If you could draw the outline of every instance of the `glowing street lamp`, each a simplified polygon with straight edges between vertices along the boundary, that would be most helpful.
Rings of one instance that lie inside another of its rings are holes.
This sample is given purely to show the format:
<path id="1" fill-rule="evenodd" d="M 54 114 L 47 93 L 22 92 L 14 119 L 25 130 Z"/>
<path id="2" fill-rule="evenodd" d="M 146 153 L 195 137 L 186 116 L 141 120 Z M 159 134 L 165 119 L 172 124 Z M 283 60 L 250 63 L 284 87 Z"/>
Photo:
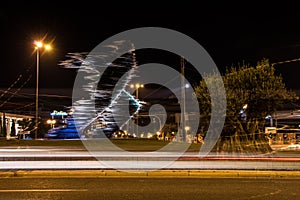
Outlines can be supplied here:
<path id="1" fill-rule="evenodd" d="M 52 49 L 51 45 L 47 44 L 44 45 L 45 50 L 47 50 L 48 51 Z"/>
<path id="2" fill-rule="evenodd" d="M 51 125 L 51 126 L 53 129 L 56 122 L 56 120 L 52 119 L 48 119 L 47 122 L 47 124 Z"/>
<path id="3" fill-rule="evenodd" d="M 143 84 L 135 83 L 137 84 L 132 84 L 131 83 L 130 88 L 135 88 L 136 90 L 136 99 L 140 98 L 138 97 L 139 93 L 139 91 L 138 93 L 139 88 L 144 88 L 144 85 Z"/>
<path id="4" fill-rule="evenodd" d="M 34 45 L 36 52 L 37 57 L 36 58 L 36 100 L 35 117 L 35 139 L 37 139 L 38 129 L 38 119 L 39 115 L 38 110 L 38 102 L 39 84 L 39 64 L 40 50 L 43 49 L 47 51 L 51 50 L 51 45 L 47 44 L 43 44 L 43 42 L 41 41 L 34 41 Z"/>

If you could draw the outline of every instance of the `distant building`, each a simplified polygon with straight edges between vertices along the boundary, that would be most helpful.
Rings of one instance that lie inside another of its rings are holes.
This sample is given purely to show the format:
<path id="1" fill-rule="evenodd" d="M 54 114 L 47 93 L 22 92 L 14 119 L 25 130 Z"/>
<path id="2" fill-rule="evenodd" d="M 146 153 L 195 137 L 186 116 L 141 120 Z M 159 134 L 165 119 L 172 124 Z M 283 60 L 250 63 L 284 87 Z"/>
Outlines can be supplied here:
<path id="1" fill-rule="evenodd" d="M 2 133 L 2 135 L 8 139 L 9 139 L 20 134 L 22 130 L 22 128 L 23 127 L 19 126 L 18 121 L 20 121 L 24 119 L 32 119 L 35 117 L 30 115 L 25 115 L 9 113 L 0 112 L 0 122 L 1 120 L 0 129 L 0 133 Z M 15 130 L 13 134 L 11 131 L 12 131 L 12 126 L 14 126 L 13 129 Z M 7 133 L 3 133 L 4 130 Z"/>
<path id="2" fill-rule="evenodd" d="M 271 126 L 267 127 L 266 128 L 265 133 L 267 134 L 270 140 L 270 144 L 292 144 L 299 143 L 300 141 L 300 110 L 298 110 L 292 109 L 294 110 L 284 110 L 276 111 L 272 117 L 270 119 L 272 119 L 272 123 L 268 123 L 270 121 L 269 118 L 268 117 L 267 124 Z M 273 124 L 273 128 L 272 126 L 269 124 Z"/>

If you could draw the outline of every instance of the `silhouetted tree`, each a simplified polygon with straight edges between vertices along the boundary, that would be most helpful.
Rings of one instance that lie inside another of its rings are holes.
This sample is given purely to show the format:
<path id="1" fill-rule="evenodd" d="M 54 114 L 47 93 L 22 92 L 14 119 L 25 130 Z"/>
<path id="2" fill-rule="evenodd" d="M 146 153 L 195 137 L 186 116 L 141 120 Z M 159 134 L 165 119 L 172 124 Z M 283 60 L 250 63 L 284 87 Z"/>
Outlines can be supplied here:
<path id="1" fill-rule="evenodd" d="M 12 123 L 11 127 L 10 136 L 16 136 L 16 132 L 15 121 L 16 120 L 12 119 Z"/>
<path id="2" fill-rule="evenodd" d="M 21 126 L 23 131 L 30 131 L 30 135 L 31 137 L 34 136 L 35 125 L 35 121 L 31 119 L 23 119 L 18 121 L 19 126 Z"/>
<path id="3" fill-rule="evenodd" d="M 2 133 L 2 134 L 5 138 L 6 137 L 7 131 L 6 124 L 6 120 L 5 113 L 3 113 L 2 127 L 2 131 L 1 129 Z"/>
<path id="4" fill-rule="evenodd" d="M 4 136 L 2 132 L 2 117 L 0 117 L 0 137 L 3 137 Z"/>
<path id="5" fill-rule="evenodd" d="M 294 101 L 298 99 L 295 93 L 286 89 L 282 76 L 275 73 L 274 67 L 270 65 L 268 59 L 263 59 L 262 61 L 257 63 L 256 67 L 245 65 L 243 65 L 238 68 L 232 67 L 226 71 L 222 78 L 226 94 L 226 111 L 225 124 L 220 139 L 216 146 L 217 151 L 243 152 L 264 151 L 269 151 L 271 150 L 263 133 L 262 135 L 265 119 L 268 114 L 272 114 L 285 103 Z M 206 126 L 206 131 L 210 120 L 211 112 L 211 101 L 208 89 L 204 80 L 203 79 L 195 89 L 195 93 L 199 101 L 202 126 Z M 210 74 L 206 75 L 207 84 L 220 84 L 221 81 L 215 82 L 216 74 Z M 214 103 L 218 104 L 218 101 Z"/>

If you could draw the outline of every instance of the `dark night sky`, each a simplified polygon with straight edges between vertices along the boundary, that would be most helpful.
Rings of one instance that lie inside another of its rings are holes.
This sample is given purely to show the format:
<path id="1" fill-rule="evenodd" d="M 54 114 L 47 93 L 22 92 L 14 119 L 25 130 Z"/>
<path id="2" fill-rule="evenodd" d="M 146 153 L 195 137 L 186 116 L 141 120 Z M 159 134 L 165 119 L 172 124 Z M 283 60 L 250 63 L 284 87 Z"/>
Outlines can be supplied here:
<path id="1" fill-rule="evenodd" d="M 8 88 L 22 73 L 24 79 L 17 84 L 23 84 L 29 73 L 34 75 L 26 87 L 35 87 L 35 56 L 32 43 L 35 38 L 46 36 L 46 41 L 53 41 L 54 51 L 41 56 L 40 71 L 40 88 L 72 88 L 76 70 L 66 69 L 59 66 L 60 61 L 65 60 L 68 53 L 77 52 L 88 52 L 104 40 L 113 35 L 132 28 L 147 26 L 165 27 L 179 31 L 195 39 L 206 49 L 219 68 L 222 73 L 225 68 L 242 62 L 254 64 L 263 58 L 268 58 L 272 62 L 288 60 L 300 57 L 300 14 L 294 5 L 287 2 L 279 4 L 272 3 L 272 6 L 252 3 L 235 4 L 228 2 L 200 3 L 202 2 L 188 1 L 169 2 L 169 5 L 164 5 L 159 1 L 140 1 L 141 4 L 125 2 L 121 3 L 117 2 L 105 3 L 101 1 L 94 3 L 87 1 L 59 4 L 59 1 L 40 1 L 39 5 L 26 1 L 19 3 L 15 2 L 4 4 L 0 7 L 0 29 L 1 59 L 0 88 Z M 278 65 L 278 69 L 286 81 L 287 86 L 293 89 L 300 88 L 297 81 L 300 70 L 300 62 Z M 30 71 L 25 71 L 31 67 Z"/>

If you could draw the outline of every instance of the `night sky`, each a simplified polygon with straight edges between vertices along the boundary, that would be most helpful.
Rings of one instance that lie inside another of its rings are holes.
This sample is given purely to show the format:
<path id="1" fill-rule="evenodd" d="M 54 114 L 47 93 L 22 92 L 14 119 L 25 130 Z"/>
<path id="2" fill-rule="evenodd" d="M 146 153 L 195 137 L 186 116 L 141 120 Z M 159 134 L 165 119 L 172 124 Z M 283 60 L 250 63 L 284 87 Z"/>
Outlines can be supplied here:
<path id="1" fill-rule="evenodd" d="M 197 41 L 205 48 L 217 65 L 222 74 L 227 67 L 241 63 L 245 63 L 254 65 L 263 58 L 269 59 L 271 63 L 293 59 L 300 57 L 300 13 L 297 6 L 289 3 L 285 3 L 268 5 L 243 3 L 239 5 L 227 2 L 203 3 L 189 0 L 185 1 L 171 2 L 167 5 L 161 4 L 161 1 L 141 1 L 140 4 L 135 3 L 111 1 L 105 3 L 101 0 L 97 3 L 86 1 L 61 4 L 57 1 L 42 1 L 37 5 L 28 1 L 19 1 L 3 4 L 0 8 L 0 29 L 1 59 L 0 88 L 8 88 L 22 74 L 22 79 L 14 87 L 18 87 L 25 82 L 29 75 L 34 75 L 24 87 L 35 88 L 35 69 L 36 55 L 34 54 L 33 41 L 37 38 L 45 37 L 45 41 L 53 42 L 54 50 L 41 56 L 40 67 L 40 88 L 72 88 L 76 74 L 76 70 L 63 68 L 58 64 L 65 59 L 68 53 L 79 52 L 89 52 L 100 43 L 109 37 L 120 32 L 133 28 L 150 26 L 163 27 L 179 31 L 191 37 Z M 300 69 L 300 61 L 276 66 L 277 71 L 282 74 L 288 88 L 299 89 L 298 76 Z"/>

